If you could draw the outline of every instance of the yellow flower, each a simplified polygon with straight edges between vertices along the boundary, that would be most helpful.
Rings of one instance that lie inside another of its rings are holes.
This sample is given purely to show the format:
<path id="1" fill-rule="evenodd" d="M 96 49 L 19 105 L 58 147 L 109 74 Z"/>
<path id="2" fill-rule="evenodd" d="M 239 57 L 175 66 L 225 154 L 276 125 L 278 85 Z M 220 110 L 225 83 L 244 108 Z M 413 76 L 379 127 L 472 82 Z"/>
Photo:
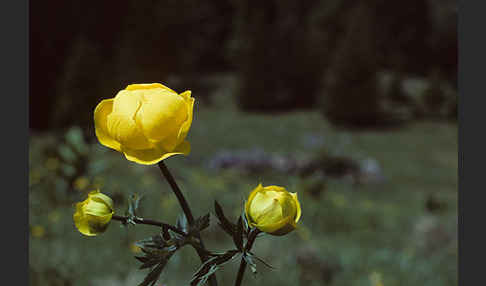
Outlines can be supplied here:
<path id="1" fill-rule="evenodd" d="M 131 244 L 130 245 L 130 250 L 134 253 L 139 253 L 141 252 L 141 248 L 136 245 L 133 243 Z"/>
<path id="2" fill-rule="evenodd" d="M 297 194 L 288 192 L 285 188 L 277 186 L 271 186 L 263 187 L 260 183 L 251 193 L 245 205 L 245 212 L 249 225 L 257 228 L 261 231 L 274 235 L 283 235 L 292 231 L 296 228 L 296 224 L 299 220 L 301 216 L 301 209 L 300 204 L 297 198 Z"/>
<path id="3" fill-rule="evenodd" d="M 45 234 L 45 230 L 43 226 L 38 225 L 31 227 L 31 232 L 32 236 L 38 238 L 42 238 Z"/>
<path id="4" fill-rule="evenodd" d="M 96 135 L 101 144 L 123 153 L 128 160 L 145 165 L 152 165 L 173 155 L 180 154 L 188 155 L 190 151 L 190 144 L 185 139 L 192 124 L 194 100 L 191 96 L 191 91 L 186 91 L 180 94 L 159 83 L 149 84 L 132 84 L 120 91 L 114 98 L 101 101 L 96 108 L 94 113 L 95 129 Z"/>
<path id="5" fill-rule="evenodd" d="M 96 190 L 89 193 L 87 199 L 82 202 L 76 204 L 76 211 L 73 216 L 73 218 L 76 228 L 83 234 L 89 236 L 94 236 L 105 231 L 114 213 L 112 199 Z"/>
<path id="6" fill-rule="evenodd" d="M 46 160 L 45 165 L 46 168 L 51 171 L 54 171 L 59 168 L 60 162 L 57 158 L 53 157 L 51 157 Z"/>
<path id="7" fill-rule="evenodd" d="M 74 188 L 77 190 L 81 191 L 88 187 L 88 186 L 90 183 L 89 179 L 83 176 L 76 178 L 74 182 L 73 183 Z"/>

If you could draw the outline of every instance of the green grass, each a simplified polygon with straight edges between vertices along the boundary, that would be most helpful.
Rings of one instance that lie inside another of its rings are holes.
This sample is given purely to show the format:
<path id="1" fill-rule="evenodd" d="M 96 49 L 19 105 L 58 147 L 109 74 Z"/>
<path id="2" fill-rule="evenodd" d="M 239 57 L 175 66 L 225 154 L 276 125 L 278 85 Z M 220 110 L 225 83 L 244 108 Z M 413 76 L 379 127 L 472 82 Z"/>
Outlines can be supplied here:
<path id="1" fill-rule="evenodd" d="M 298 192 L 303 210 L 300 228 L 285 237 L 266 236 L 256 241 L 254 252 L 277 269 L 271 270 L 258 264 L 259 275 L 254 278 L 248 270 L 243 285 L 380 285 L 373 277 L 379 277 L 384 286 L 405 285 L 457 285 L 457 124 L 424 121 L 393 132 L 350 132 L 334 130 L 317 112 L 298 112 L 279 115 L 244 114 L 224 104 L 211 108 L 198 105 L 189 137 L 192 147 L 190 157 L 175 156 L 165 162 L 183 190 L 195 214 L 200 215 L 213 211 L 213 203 L 216 198 L 231 218 L 236 219 L 242 209 L 243 200 L 258 183 L 283 185 L 293 192 Z M 73 204 L 83 199 L 94 186 L 101 186 L 101 191 L 115 197 L 117 214 L 124 214 L 127 197 L 131 192 L 144 193 L 140 211 L 143 217 L 174 223 L 179 211 L 178 204 L 156 166 L 142 166 L 126 161 L 123 156 L 96 143 L 88 146 L 88 168 L 80 175 L 88 180 L 88 186 L 72 192 L 66 191 L 66 183 L 54 171 L 64 168 L 69 172 L 69 167 L 52 163 L 55 157 L 44 152 L 47 147 L 59 147 L 59 141 L 48 134 L 31 137 L 30 144 L 30 235 L 29 260 L 32 285 L 138 285 L 147 270 L 137 270 L 139 263 L 135 260 L 130 246 L 135 241 L 156 233 L 155 227 L 141 225 L 126 229 L 113 222 L 105 233 L 96 237 L 83 237 L 72 225 Z M 375 158 L 382 166 L 386 181 L 380 184 L 354 186 L 345 180 L 330 180 L 319 198 L 312 197 L 304 191 L 304 179 L 269 171 L 253 176 L 229 170 L 214 171 L 207 168 L 208 161 L 221 150 L 238 150 L 260 148 L 270 153 L 300 157 L 315 157 L 322 148 L 358 159 Z M 176 254 L 162 274 L 160 282 L 164 285 L 186 285 L 200 264 L 199 259 L 192 249 L 188 248 Z M 208 248 L 221 251 L 232 247 L 231 239 L 218 228 L 212 215 L 210 228 L 202 233 Z M 321 279 L 322 270 L 315 263 L 301 265 L 298 258 L 307 248 L 320 262 L 336 266 L 331 284 L 325 284 Z M 220 285 L 233 285 L 238 264 L 234 261 L 217 272 Z M 447 205 L 446 210 L 439 214 L 426 213 L 425 199 L 432 194 Z M 311 135 L 323 136 L 323 146 L 308 146 L 304 140 Z M 46 231 L 36 235 L 34 226 L 41 226 Z"/>

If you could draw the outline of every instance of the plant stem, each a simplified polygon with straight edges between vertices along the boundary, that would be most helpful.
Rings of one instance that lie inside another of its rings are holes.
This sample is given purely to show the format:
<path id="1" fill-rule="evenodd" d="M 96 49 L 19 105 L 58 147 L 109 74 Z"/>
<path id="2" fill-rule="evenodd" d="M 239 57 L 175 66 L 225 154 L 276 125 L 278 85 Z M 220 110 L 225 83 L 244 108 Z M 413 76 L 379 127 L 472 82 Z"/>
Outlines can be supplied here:
<path id="1" fill-rule="evenodd" d="M 162 227 L 164 227 L 184 236 L 188 235 L 184 232 L 169 224 L 153 220 L 140 218 L 137 217 L 132 220 L 136 223 L 141 224 L 152 225 Z M 129 217 L 122 216 L 113 215 L 111 219 L 126 222 L 128 218 Z"/>
<path id="2" fill-rule="evenodd" d="M 250 251 L 257 236 L 261 231 L 256 228 L 255 228 L 253 229 L 252 229 L 249 235 L 248 240 L 245 246 L 244 250 L 246 251 Z M 240 286 L 242 282 L 243 278 L 246 268 L 246 262 L 242 256 L 241 260 L 240 265 L 235 283 L 235 286 Z"/>
<path id="3" fill-rule="evenodd" d="M 175 180 L 163 161 L 159 161 L 158 165 L 162 173 L 168 182 L 177 198 L 190 226 L 192 226 L 194 222 L 194 218 L 192 214 L 191 210 L 186 200 L 178 186 Z M 201 248 L 194 247 L 200 258 L 202 262 L 205 262 L 208 258 L 206 254 L 206 250 L 204 246 L 202 239 L 198 231 L 194 236 L 199 239 L 199 243 Z M 209 284 L 212 286 L 217 286 L 217 282 L 216 275 L 212 274 L 209 280 Z"/>
<path id="4" fill-rule="evenodd" d="M 158 164 L 159 168 L 171 187 L 179 202 L 188 221 L 189 225 L 192 225 L 194 222 L 194 218 L 191 211 L 189 206 L 177 184 L 175 180 L 163 161 L 160 161 Z"/>

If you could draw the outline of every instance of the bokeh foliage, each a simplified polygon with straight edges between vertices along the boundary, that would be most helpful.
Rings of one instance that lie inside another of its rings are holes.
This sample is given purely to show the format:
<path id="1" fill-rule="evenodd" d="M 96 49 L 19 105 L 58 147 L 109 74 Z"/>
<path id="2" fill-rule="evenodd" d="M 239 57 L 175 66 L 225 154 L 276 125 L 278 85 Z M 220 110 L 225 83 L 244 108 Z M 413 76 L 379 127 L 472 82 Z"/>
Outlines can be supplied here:
<path id="1" fill-rule="evenodd" d="M 258 183 L 284 185 L 291 191 L 297 191 L 303 208 L 302 224 L 299 229 L 283 238 L 267 236 L 257 240 L 253 252 L 277 269 L 271 270 L 258 264 L 259 275 L 255 278 L 250 274 L 245 276 L 244 284 L 287 285 L 381 285 L 450 285 L 457 285 L 457 127 L 455 123 L 428 122 L 418 123 L 393 132 L 371 132 L 352 133 L 334 130 L 317 112 L 296 112 L 277 116 L 247 115 L 229 107 L 208 108 L 198 103 L 195 122 L 189 135 L 193 150 L 190 156 L 170 158 L 166 163 L 173 172 L 196 215 L 202 215 L 213 209 L 215 198 L 224 207 L 226 215 L 233 221 L 241 213 L 244 199 Z M 31 285 L 138 285 L 146 274 L 132 256 L 140 254 L 133 242 L 156 234 L 156 227 L 141 225 L 124 229 L 114 220 L 105 234 L 95 237 L 83 237 L 74 227 L 72 217 L 75 202 L 82 200 L 91 189 L 98 187 L 114 198 L 116 211 L 121 216 L 126 208 L 129 195 L 134 192 L 145 195 L 140 202 L 139 216 L 174 223 L 180 210 L 176 200 L 156 166 L 148 167 L 128 162 L 118 153 L 80 136 L 80 129 L 74 128 L 66 133 L 38 135 L 32 134 L 30 141 L 29 184 L 29 264 Z M 208 162 L 222 150 L 247 150 L 257 147 L 268 152 L 287 156 L 316 157 L 323 151 L 353 159 L 374 158 L 382 165 L 385 181 L 373 184 L 354 184 L 345 178 L 327 178 L 318 195 L 308 189 L 308 179 L 271 170 L 257 174 L 246 174 L 233 170 L 215 170 L 208 167 Z M 200 262 L 193 250 L 188 248 L 176 253 L 162 274 L 160 283 L 171 285 L 187 284 Z M 233 242 L 217 225 L 213 212 L 210 227 L 202 233 L 209 249 L 223 251 L 232 247 Z M 238 263 L 228 263 L 217 273 L 221 285 L 231 285 L 234 281 Z M 86 163 L 84 168 L 74 167 L 83 155 Z M 310 135 L 319 136 L 318 144 L 308 142 Z M 76 148 L 87 151 L 76 156 Z M 75 175 L 72 185 L 67 174 Z"/>

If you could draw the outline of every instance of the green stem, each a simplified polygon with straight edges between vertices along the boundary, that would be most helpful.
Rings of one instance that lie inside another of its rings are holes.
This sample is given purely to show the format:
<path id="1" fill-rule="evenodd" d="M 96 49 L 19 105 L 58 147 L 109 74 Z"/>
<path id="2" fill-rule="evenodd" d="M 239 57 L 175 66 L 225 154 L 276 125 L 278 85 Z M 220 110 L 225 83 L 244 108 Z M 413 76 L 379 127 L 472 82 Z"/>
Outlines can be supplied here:
<path id="1" fill-rule="evenodd" d="M 181 191 L 172 175 L 166 166 L 163 162 L 164 161 L 159 161 L 158 165 L 162 173 L 167 180 L 178 200 L 188 221 L 189 225 L 192 225 L 194 222 L 194 218 L 192 214 L 191 210 Z"/>
<path id="2" fill-rule="evenodd" d="M 161 227 L 165 227 L 181 235 L 185 236 L 187 235 L 186 233 L 171 225 L 166 223 L 160 222 L 153 220 L 135 217 L 133 220 L 135 223 L 140 224 L 152 225 Z M 129 218 L 125 216 L 121 216 L 113 215 L 111 219 L 121 221 L 125 223 L 128 219 Z"/>
<path id="3" fill-rule="evenodd" d="M 246 268 L 246 262 L 242 256 L 241 260 L 240 265 L 235 283 L 235 286 L 240 286 L 242 282 L 243 278 Z M 250 251 L 257 236 L 261 231 L 255 228 L 256 229 L 252 229 L 249 235 L 248 240 L 244 249 L 246 253 L 246 251 Z"/>
<path id="4" fill-rule="evenodd" d="M 194 218 L 192 214 L 191 210 L 186 200 L 172 175 L 168 169 L 163 161 L 159 161 L 158 165 L 162 173 L 168 182 L 177 198 L 190 226 L 192 226 L 194 222 Z M 209 258 L 206 254 L 207 252 L 203 243 L 203 241 L 198 231 L 194 236 L 199 239 L 200 248 L 194 247 L 200 258 L 203 263 Z M 209 284 L 212 286 L 217 286 L 217 282 L 216 275 L 212 274 L 209 280 Z"/>

